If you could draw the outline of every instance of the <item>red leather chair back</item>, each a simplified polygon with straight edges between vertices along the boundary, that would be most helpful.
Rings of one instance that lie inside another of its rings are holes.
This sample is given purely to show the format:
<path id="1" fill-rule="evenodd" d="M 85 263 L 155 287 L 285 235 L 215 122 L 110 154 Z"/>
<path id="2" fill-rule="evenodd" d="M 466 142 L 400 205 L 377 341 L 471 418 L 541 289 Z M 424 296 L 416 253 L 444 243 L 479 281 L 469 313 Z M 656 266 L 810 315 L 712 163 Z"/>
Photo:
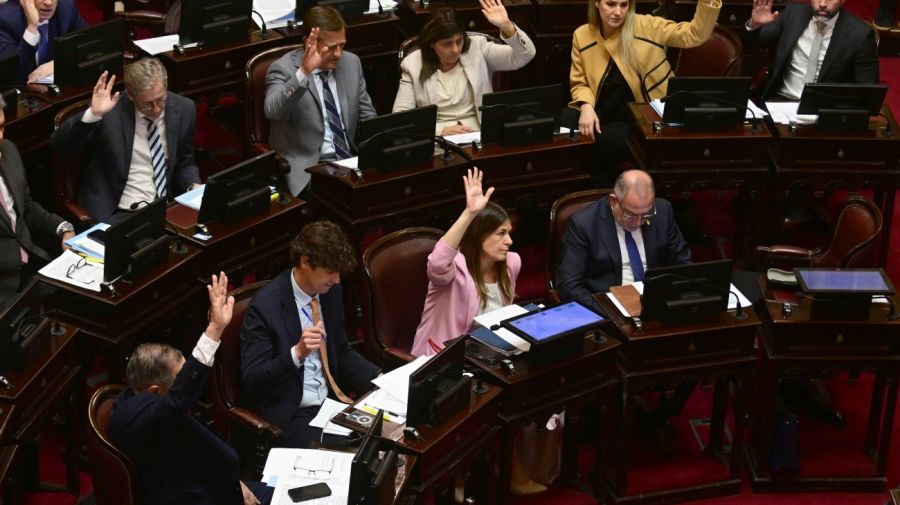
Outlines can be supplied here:
<path id="1" fill-rule="evenodd" d="M 89 422 L 90 428 L 87 440 L 88 453 L 90 460 L 94 496 L 97 505 L 134 505 L 140 503 L 136 495 L 137 489 L 136 474 L 133 465 L 126 455 L 116 448 L 108 438 L 109 417 L 116 398 L 125 387 L 120 385 L 107 385 L 96 391 L 89 403 Z"/>
<path id="2" fill-rule="evenodd" d="M 822 254 L 812 260 L 812 267 L 837 268 L 848 268 L 853 267 L 860 268 L 877 266 L 877 256 L 880 234 L 882 227 L 882 214 L 874 202 L 862 196 L 854 195 L 848 198 L 840 210 L 835 223 L 834 232 L 827 248 Z"/>
<path id="3" fill-rule="evenodd" d="M 550 211 L 547 253 L 548 258 L 546 276 L 548 297 L 555 303 L 560 302 L 557 292 L 557 271 L 562 255 L 561 239 L 565 231 L 568 219 L 572 214 L 614 191 L 610 189 L 592 189 L 568 194 L 555 201 Z"/>
<path id="4" fill-rule="evenodd" d="M 370 336 L 378 352 L 386 354 L 396 365 L 412 358 L 409 354 L 422 313 L 428 288 L 427 267 L 427 258 L 444 232 L 435 228 L 418 227 L 399 230 L 382 237 L 367 248 L 362 258 L 367 288 L 363 304 Z"/>
<path id="5" fill-rule="evenodd" d="M 257 152 L 268 150 L 269 123 L 264 113 L 264 107 L 266 92 L 266 75 L 271 64 L 286 53 L 302 46 L 302 43 L 272 48 L 257 54 L 250 58 L 246 65 L 245 98 L 245 131 L 251 146 L 266 146 L 262 149 L 256 148 Z"/>
<path id="6" fill-rule="evenodd" d="M 78 198 L 85 169 L 90 159 L 90 152 L 86 149 L 81 149 L 77 151 L 61 153 L 55 150 L 53 154 L 53 179 L 52 183 L 58 211 L 71 220 L 73 223 L 91 221 L 92 219 L 83 208 L 78 205 Z M 82 114 L 90 104 L 90 99 L 85 99 L 67 106 L 58 112 L 54 118 L 54 130 L 73 115 Z"/>
<path id="7" fill-rule="evenodd" d="M 679 49 L 676 61 L 673 66 L 675 75 L 681 77 L 695 76 L 697 77 L 738 76 L 740 71 L 740 60 L 743 48 L 740 38 L 732 31 L 724 27 L 717 25 L 707 41 L 699 46 L 693 48 Z"/>

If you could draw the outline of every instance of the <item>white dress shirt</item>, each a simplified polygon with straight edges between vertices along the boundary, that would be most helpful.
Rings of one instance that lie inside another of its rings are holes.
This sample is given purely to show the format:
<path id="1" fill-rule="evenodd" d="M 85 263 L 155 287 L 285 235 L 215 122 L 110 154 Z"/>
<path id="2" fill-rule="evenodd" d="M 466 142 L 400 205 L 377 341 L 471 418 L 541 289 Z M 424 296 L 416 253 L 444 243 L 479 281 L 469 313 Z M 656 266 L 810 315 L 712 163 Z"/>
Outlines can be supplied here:
<path id="1" fill-rule="evenodd" d="M 41 38 L 40 32 L 35 33 L 29 32 L 26 26 L 26 29 L 23 34 L 23 38 L 25 42 L 34 47 L 37 47 L 40 42 Z M 50 20 L 47 20 L 38 22 L 38 27 L 48 24 Z M 36 51 L 35 56 L 35 63 L 39 65 L 39 55 Z"/>
<path id="2" fill-rule="evenodd" d="M 296 352 L 297 344 L 290 349 L 292 361 L 298 369 L 302 366 L 304 375 L 302 396 L 300 404 L 301 407 L 318 406 L 322 404 L 327 397 L 328 393 L 327 385 L 320 356 L 319 350 L 312 350 L 302 362 L 298 357 Z M 296 307 L 300 316 L 301 325 L 303 329 L 313 326 L 312 315 L 309 305 L 313 298 L 307 294 L 298 286 L 292 269 L 290 276 Z M 318 299 L 318 295 L 314 298 Z"/>
<path id="3" fill-rule="evenodd" d="M 323 82 L 319 75 L 322 71 L 318 69 L 314 70 L 311 76 L 306 75 L 301 68 L 298 68 L 296 76 L 299 82 L 305 78 L 311 79 L 316 87 L 319 97 L 323 123 L 324 133 L 324 137 L 320 152 L 320 160 L 331 160 L 335 159 L 335 151 L 333 141 L 333 136 L 327 120 Z M 330 71 L 329 75 L 327 79 L 335 101 L 335 106 L 341 121 L 342 129 L 344 125 L 338 89 L 334 75 L 334 71 Z M 349 147 L 349 134 L 345 131 L 347 138 Z"/>
<path id="4" fill-rule="evenodd" d="M 213 366 L 214 360 L 214 356 L 221 342 L 213 340 L 207 337 L 204 332 L 201 336 L 192 352 L 192 356 L 199 362 L 209 367 Z"/>
<path id="5" fill-rule="evenodd" d="M 784 81 L 779 93 L 792 100 L 799 100 L 805 85 L 804 81 L 810 56 L 810 51 L 817 28 L 817 20 L 814 15 L 801 35 L 794 47 L 788 67 L 784 73 Z M 819 53 L 816 74 L 814 82 L 818 82 L 818 76 L 833 34 L 835 24 L 840 12 L 826 21 Z"/>

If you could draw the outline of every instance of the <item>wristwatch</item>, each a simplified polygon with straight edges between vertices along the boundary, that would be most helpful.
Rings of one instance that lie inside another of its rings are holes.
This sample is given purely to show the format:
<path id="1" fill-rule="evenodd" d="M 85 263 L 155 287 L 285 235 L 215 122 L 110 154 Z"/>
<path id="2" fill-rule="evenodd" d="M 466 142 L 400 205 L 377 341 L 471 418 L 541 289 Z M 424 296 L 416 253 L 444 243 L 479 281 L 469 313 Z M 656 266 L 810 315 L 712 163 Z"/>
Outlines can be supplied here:
<path id="1" fill-rule="evenodd" d="M 57 227 L 56 234 L 61 237 L 66 233 L 70 232 L 74 232 L 74 227 L 69 221 L 64 221 Z"/>

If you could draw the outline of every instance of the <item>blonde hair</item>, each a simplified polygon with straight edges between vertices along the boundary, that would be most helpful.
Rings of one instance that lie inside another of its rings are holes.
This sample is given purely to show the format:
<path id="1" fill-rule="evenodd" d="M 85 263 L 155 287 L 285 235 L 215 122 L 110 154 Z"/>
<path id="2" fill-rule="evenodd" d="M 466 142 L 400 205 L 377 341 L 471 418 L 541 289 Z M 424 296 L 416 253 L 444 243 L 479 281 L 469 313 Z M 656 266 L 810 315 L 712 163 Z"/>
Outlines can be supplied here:
<path id="1" fill-rule="evenodd" d="M 639 61 L 634 46 L 635 39 L 634 34 L 634 27 L 636 12 L 636 0 L 628 0 L 628 12 L 620 29 L 620 33 L 619 50 L 621 60 L 634 74 L 641 75 Z M 588 0 L 588 16 L 589 24 L 596 28 L 602 35 L 602 21 L 597 4 L 604 0 Z"/>
<path id="2" fill-rule="evenodd" d="M 133 96 L 152 87 L 158 79 L 162 81 L 163 86 L 167 88 L 167 73 L 165 68 L 158 58 L 146 57 L 124 67 L 123 80 L 126 88 Z"/>

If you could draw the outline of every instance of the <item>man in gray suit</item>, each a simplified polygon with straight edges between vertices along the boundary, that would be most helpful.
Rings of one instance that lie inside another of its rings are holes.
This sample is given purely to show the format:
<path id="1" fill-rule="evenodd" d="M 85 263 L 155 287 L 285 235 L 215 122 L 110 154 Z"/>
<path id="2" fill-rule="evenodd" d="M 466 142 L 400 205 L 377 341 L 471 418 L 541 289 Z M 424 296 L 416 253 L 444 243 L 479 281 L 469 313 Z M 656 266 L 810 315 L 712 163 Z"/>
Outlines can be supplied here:
<path id="1" fill-rule="evenodd" d="M 310 175 L 304 170 L 321 162 L 346 158 L 354 155 L 357 121 L 377 115 L 367 91 L 359 58 L 354 54 L 343 50 L 346 43 L 345 24 L 339 13 L 333 8 L 316 6 L 309 9 L 302 24 L 306 33 L 304 47 L 287 53 L 271 65 L 266 78 L 265 114 L 271 123 L 269 143 L 291 163 L 288 185 L 292 194 L 299 194 L 308 184 Z"/>
<path id="2" fill-rule="evenodd" d="M 161 198 L 171 199 L 199 183 L 199 171 L 194 158 L 195 104 L 189 99 L 167 91 L 167 73 L 160 61 L 154 58 L 144 58 L 124 68 L 125 96 L 112 92 L 116 77 L 103 72 L 94 88 L 90 107 L 80 116 L 74 116 L 61 125 L 52 136 L 53 149 L 63 152 L 74 152 L 84 148 L 92 149 L 92 157 L 85 171 L 79 196 L 79 203 L 97 221 L 115 222 L 145 203 Z"/>
<path id="3" fill-rule="evenodd" d="M 51 239 L 55 236 L 64 241 L 74 236 L 73 226 L 62 218 L 45 210 L 42 206 L 31 198 L 21 158 L 16 147 L 11 141 L 3 139 L 3 130 L 5 125 L 4 100 L 0 96 L 0 307 L 4 306 L 21 288 L 25 286 L 37 270 L 52 259 L 50 255 L 33 240 Z"/>

